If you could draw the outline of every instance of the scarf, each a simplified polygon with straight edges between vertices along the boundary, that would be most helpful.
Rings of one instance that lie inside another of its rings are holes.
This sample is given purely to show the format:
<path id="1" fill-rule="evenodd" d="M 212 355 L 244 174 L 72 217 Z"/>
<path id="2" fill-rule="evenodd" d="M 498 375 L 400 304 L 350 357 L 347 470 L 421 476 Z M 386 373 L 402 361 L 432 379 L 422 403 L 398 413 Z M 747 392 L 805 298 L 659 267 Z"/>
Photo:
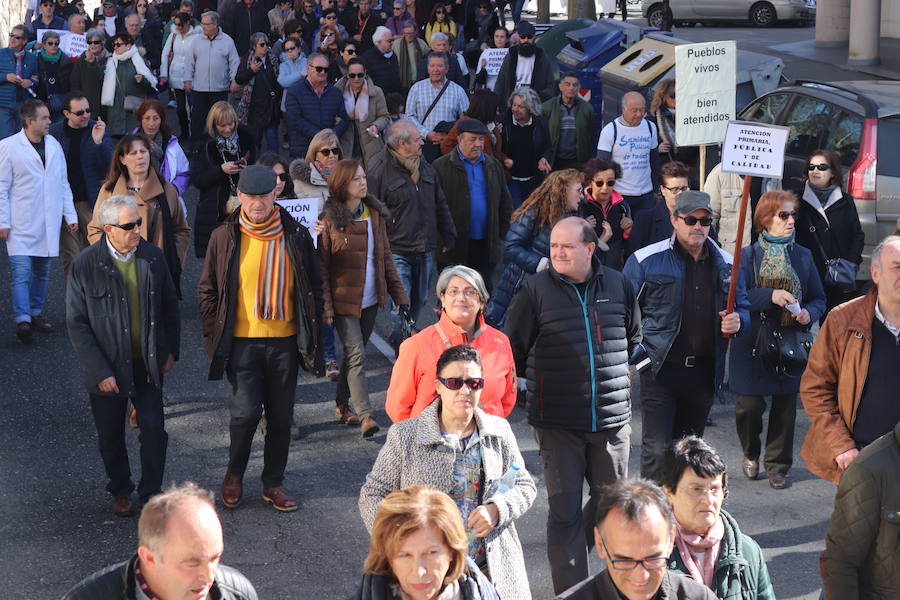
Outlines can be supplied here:
<path id="1" fill-rule="evenodd" d="M 137 73 L 141 75 L 150 83 L 151 87 L 155 90 L 157 85 L 157 80 L 141 57 L 138 51 L 138 46 L 135 45 L 127 51 L 121 54 L 111 54 L 106 62 L 104 77 L 102 86 L 101 101 L 101 105 L 106 106 L 113 106 L 115 101 L 115 95 L 117 83 L 116 71 L 119 62 L 131 60 L 135 68 Z"/>
<path id="2" fill-rule="evenodd" d="M 393 157 L 410 173 L 411 178 L 415 184 L 418 184 L 420 178 L 420 174 L 419 170 L 421 162 L 421 154 L 410 158 L 405 158 L 396 153 L 394 150 L 388 147 L 388 150 Z"/>
<path id="3" fill-rule="evenodd" d="M 15 70 L 16 70 L 16 74 L 20 79 L 23 78 L 24 68 L 24 63 L 25 51 L 24 50 L 14 53 L 16 61 L 16 65 Z"/>
<path id="4" fill-rule="evenodd" d="M 333 169 L 331 168 L 327 168 L 323 165 L 318 160 L 314 160 L 314 165 L 319 174 L 327 180 L 331 173 Z"/>
<path id="5" fill-rule="evenodd" d="M 358 95 L 351 90 L 349 78 L 343 93 L 344 103 L 347 114 L 350 119 L 363 123 L 367 121 L 369 106 L 368 78 L 364 76 L 362 87 Z"/>
<path id="6" fill-rule="evenodd" d="M 59 49 L 55 55 L 51 55 L 47 53 L 43 45 L 39 53 L 42 59 L 52 64 L 58 63 L 63 54 Z"/>
<path id="7" fill-rule="evenodd" d="M 135 577 L 137 586 L 138 586 L 143 594 L 150 600 L 159 600 L 159 599 L 150 588 L 143 575 L 139 560 L 135 562 Z"/>
<path id="8" fill-rule="evenodd" d="M 714 524 L 705 535 L 699 534 L 689 531 L 676 521 L 676 543 L 680 554 L 692 578 L 708 587 L 712 587 L 716 561 L 719 553 L 721 541 L 725 533 L 723 518 L 719 516 Z M 705 552 L 702 560 L 702 564 L 698 564 L 688 546 L 703 548 Z"/>
<path id="9" fill-rule="evenodd" d="M 290 298 L 288 296 L 288 281 L 291 276 L 291 264 L 286 250 L 283 227 L 279 209 L 274 209 L 268 219 L 261 223 L 251 223 L 242 207 L 238 220 L 241 233 L 264 243 L 265 247 L 262 253 L 257 283 L 256 304 L 254 313 L 257 318 L 264 320 L 288 320 L 292 319 Z"/>
<path id="10" fill-rule="evenodd" d="M 159 129 L 154 137 L 146 136 L 150 141 L 151 151 L 151 155 L 155 162 L 158 168 L 160 168 L 164 161 L 164 147 L 161 129 L 160 131 Z M 142 129 L 140 133 L 143 133 Z"/>
<path id="11" fill-rule="evenodd" d="M 675 116 L 674 112 L 665 106 L 661 106 L 655 113 L 656 121 L 659 128 L 659 134 L 663 141 L 668 142 L 671 146 L 673 150 L 679 148 L 675 136 L 674 120 Z"/>
<path id="12" fill-rule="evenodd" d="M 436 596 L 434 600 L 462 600 L 463 596 L 460 588 L 459 579 L 445 586 L 441 592 Z M 410 600 L 410 598 L 397 583 L 390 586 L 394 597 L 403 600 Z"/>
<path id="13" fill-rule="evenodd" d="M 802 288 L 799 278 L 790 261 L 789 250 L 795 239 L 793 234 L 787 237 L 776 237 L 763 230 L 758 242 L 764 254 L 759 268 L 758 281 L 759 287 L 787 290 L 794 295 L 798 302 L 802 302 Z M 791 325 L 794 321 L 790 312 L 782 307 L 781 312 L 781 326 Z"/>
<path id="14" fill-rule="evenodd" d="M 217 135 L 215 141 L 217 149 L 224 155 L 228 155 L 236 158 L 240 156 L 240 151 L 237 128 L 235 128 L 230 137 L 226 138 Z"/>

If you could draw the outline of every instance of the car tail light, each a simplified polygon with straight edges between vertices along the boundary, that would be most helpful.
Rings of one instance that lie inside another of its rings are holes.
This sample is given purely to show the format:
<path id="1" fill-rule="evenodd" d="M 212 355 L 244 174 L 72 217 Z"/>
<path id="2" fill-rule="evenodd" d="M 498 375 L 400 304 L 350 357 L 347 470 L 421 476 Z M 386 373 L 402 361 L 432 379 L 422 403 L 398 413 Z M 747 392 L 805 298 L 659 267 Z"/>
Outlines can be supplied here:
<path id="1" fill-rule="evenodd" d="M 866 200 L 876 200 L 877 134 L 877 119 L 873 118 L 865 119 L 858 157 L 852 166 L 849 173 L 849 186 L 848 190 L 852 198 Z"/>

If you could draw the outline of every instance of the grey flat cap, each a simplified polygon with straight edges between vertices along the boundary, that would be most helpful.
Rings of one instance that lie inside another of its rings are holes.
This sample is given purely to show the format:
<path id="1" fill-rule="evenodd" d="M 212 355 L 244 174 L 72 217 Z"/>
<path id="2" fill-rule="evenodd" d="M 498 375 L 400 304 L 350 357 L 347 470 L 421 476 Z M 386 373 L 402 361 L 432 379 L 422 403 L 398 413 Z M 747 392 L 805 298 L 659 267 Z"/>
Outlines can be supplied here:
<path id="1" fill-rule="evenodd" d="M 682 215 L 687 215 L 697 210 L 705 210 L 711 214 L 712 213 L 710 201 L 710 196 L 704 192 L 693 190 L 686 190 L 676 198 L 675 214 Z"/>
<path id="2" fill-rule="evenodd" d="M 241 172 L 238 184 L 238 190 L 243 193 L 250 195 L 263 195 L 271 193 L 274 189 L 276 185 L 276 175 L 273 169 L 269 167 L 261 165 L 251 165 L 244 168 Z"/>

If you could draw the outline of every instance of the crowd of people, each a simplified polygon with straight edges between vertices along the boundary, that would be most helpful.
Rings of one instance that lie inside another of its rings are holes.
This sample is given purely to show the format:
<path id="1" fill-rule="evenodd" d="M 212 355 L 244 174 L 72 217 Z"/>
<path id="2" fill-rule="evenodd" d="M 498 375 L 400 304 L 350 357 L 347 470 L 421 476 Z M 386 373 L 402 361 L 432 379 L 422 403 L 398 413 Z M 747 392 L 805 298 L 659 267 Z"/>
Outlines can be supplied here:
<path id="1" fill-rule="evenodd" d="M 702 438 L 714 399 L 725 388 L 737 395 L 735 422 L 743 475 L 779 490 L 789 486 L 798 394 L 812 422 L 800 455 L 814 474 L 840 485 L 821 567 L 826 599 L 900 594 L 895 558 L 883 541 L 899 517 L 877 512 L 898 498 L 888 469 L 896 469 L 900 414 L 890 392 L 900 384 L 896 365 L 900 318 L 900 236 L 883 239 L 872 254 L 868 290 L 856 286 L 865 237 L 835 154 L 819 149 L 808 156 L 802 188 L 788 191 L 775 179 L 752 185 L 748 218 L 740 224 L 742 176 L 715 169 L 701 178 L 693 149 L 678 146 L 674 133 L 674 82 L 661 81 L 651 102 L 637 91 L 622 96 L 620 116 L 600 126 L 573 73 L 555 79 L 532 26 L 513 5 L 515 32 L 503 28 L 503 3 L 345 0 L 160 2 L 108 0 L 89 18 L 80 2 L 42 0 L 34 23 L 13 27 L 0 61 L 0 232 L 9 254 L 14 333 L 24 347 L 55 327 L 43 314 L 52 258 L 62 255 L 66 285 L 66 328 L 83 370 L 115 515 L 141 513 L 137 556 L 80 584 L 66 598 L 91 598 L 118 585 L 164 600 L 215 587 L 222 598 L 255 598 L 252 584 L 218 563 L 223 540 L 210 495 L 189 484 L 163 491 L 167 443 L 163 406 L 164 379 L 179 359 L 181 306 L 194 295 L 181 276 L 190 246 L 204 265 L 196 288 L 211 380 L 227 378 L 230 447 L 218 499 L 230 510 L 241 505 L 253 438 L 264 417 L 263 499 L 281 512 L 299 508 L 285 481 L 290 442 L 300 436 L 293 415 L 298 371 L 335 381 L 335 418 L 368 439 L 381 429 L 366 381 L 366 349 L 380 308 L 390 312 L 395 360 L 384 407 L 393 425 L 359 495 L 359 512 L 372 537 L 358 598 L 531 598 L 527 570 L 515 524 L 537 495 L 506 417 L 523 401 L 540 450 L 549 505 L 545 539 L 555 593 L 561 598 L 775 598 L 760 548 L 721 507 L 728 490 L 724 460 Z M 204 549 L 193 576 L 174 579 L 161 557 L 188 543 Z M 629 477 L 633 377 L 640 377 L 640 478 Z M 133 482 L 124 439 L 128 422 L 141 432 L 141 480 Z M 314 199 L 315 223 L 298 223 L 278 200 Z M 62 54 L 59 29 L 82 34 L 88 47 L 79 57 Z M 594 548 L 608 568 L 591 578 L 587 559 Z M 425 315 L 433 292 L 437 299 L 437 323 Z M 191 521 L 193 542 L 172 531 Z M 766 440 L 760 440 L 766 407 L 770 410 Z M 731 277 L 735 251 L 741 259 L 737 279 Z"/>

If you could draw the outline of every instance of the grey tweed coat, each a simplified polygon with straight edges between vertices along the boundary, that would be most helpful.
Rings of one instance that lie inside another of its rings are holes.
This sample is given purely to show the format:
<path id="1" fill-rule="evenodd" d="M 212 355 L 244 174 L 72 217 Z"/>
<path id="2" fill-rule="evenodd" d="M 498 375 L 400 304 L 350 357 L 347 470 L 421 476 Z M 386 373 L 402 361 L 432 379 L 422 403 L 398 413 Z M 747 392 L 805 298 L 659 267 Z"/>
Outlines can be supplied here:
<path id="1" fill-rule="evenodd" d="M 536 495 L 536 485 L 526 470 L 514 435 L 508 421 L 476 409 L 474 416 L 482 446 L 482 458 L 486 489 L 490 482 L 501 477 L 513 462 L 522 466 L 514 488 L 504 493 L 483 498 L 483 503 L 493 502 L 499 510 L 499 523 L 486 537 L 487 561 L 492 582 L 502 600 L 530 600 L 531 596 L 523 554 L 515 527 L 514 521 L 529 509 Z M 371 531 L 377 509 L 380 503 L 390 492 L 413 485 L 426 485 L 445 492 L 450 491 L 455 450 L 442 439 L 438 416 L 440 400 L 436 400 L 417 417 L 394 424 L 388 432 L 386 442 L 379 454 L 360 492 L 359 509 L 366 528 Z"/>

